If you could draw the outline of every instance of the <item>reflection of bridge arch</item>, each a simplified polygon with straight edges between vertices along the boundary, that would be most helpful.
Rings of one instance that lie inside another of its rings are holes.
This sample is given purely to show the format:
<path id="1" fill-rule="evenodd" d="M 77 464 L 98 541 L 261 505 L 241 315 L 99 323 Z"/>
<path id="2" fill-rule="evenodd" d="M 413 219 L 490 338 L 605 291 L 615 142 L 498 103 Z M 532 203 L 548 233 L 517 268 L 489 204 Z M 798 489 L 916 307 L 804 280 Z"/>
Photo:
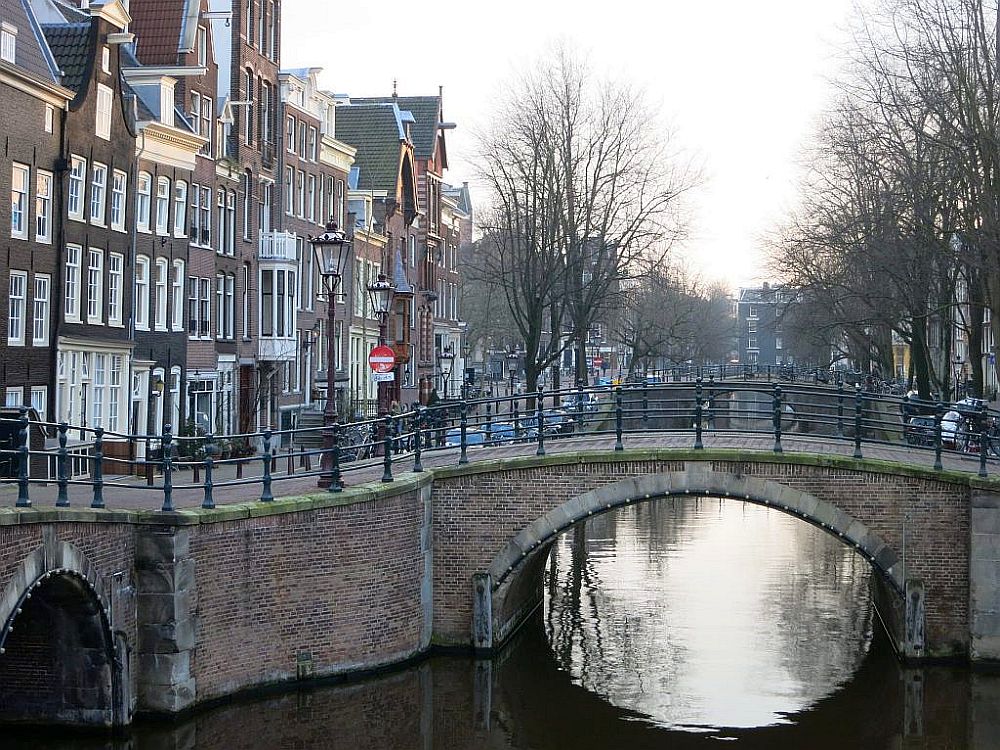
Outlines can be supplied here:
<path id="1" fill-rule="evenodd" d="M 882 603 L 898 611 L 903 608 L 904 572 L 896 551 L 879 535 L 862 522 L 829 502 L 803 491 L 770 480 L 714 471 L 705 466 L 696 471 L 670 472 L 645 475 L 618 481 L 568 499 L 521 529 L 492 560 L 485 575 L 476 576 L 474 604 L 478 607 L 477 622 L 481 627 L 487 610 L 492 621 L 489 645 L 480 642 L 480 631 L 475 633 L 477 646 L 490 647 L 505 640 L 538 603 L 542 572 L 550 547 L 560 534 L 583 520 L 621 506 L 670 497 L 709 496 L 736 499 L 773 508 L 813 524 L 852 547 L 870 563 L 885 584 L 883 588 L 892 601 Z M 919 645 L 902 642 L 911 634 L 898 633 L 897 640 L 906 652 Z M 490 589 L 488 604 L 486 586 Z"/>
<path id="2" fill-rule="evenodd" d="M 111 626 L 107 597 L 97 570 L 79 549 L 68 543 L 51 540 L 37 548 L 22 561 L 11 577 L 0 601 L 0 672 L 5 678 L 0 684 L 0 720 L 67 724 L 112 726 L 126 723 L 125 648 L 117 649 Z"/>

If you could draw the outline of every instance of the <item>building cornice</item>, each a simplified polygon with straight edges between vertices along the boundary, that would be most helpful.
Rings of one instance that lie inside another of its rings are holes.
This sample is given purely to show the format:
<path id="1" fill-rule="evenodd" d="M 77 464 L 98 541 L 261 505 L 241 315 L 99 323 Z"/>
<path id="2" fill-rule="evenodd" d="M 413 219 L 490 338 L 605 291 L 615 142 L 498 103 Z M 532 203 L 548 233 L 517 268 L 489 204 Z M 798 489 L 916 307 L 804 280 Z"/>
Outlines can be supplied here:
<path id="1" fill-rule="evenodd" d="M 193 171 L 196 165 L 196 155 L 207 142 L 205 138 L 156 121 L 139 121 L 136 127 L 143 136 L 136 141 L 136 157 L 145 158 L 155 162 Z"/>
<path id="2" fill-rule="evenodd" d="M 53 82 L 42 79 L 5 62 L 0 62 L 0 83 L 8 85 L 18 90 L 33 96 L 47 103 L 63 109 L 76 95 L 74 91 Z"/>

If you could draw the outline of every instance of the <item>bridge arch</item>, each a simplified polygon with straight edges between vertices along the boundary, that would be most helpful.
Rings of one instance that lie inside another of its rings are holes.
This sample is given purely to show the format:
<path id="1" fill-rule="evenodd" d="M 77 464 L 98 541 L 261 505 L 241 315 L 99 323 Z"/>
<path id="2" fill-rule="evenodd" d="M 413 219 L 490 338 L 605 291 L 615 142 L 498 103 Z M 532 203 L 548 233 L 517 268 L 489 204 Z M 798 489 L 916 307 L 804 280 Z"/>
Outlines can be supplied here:
<path id="1" fill-rule="evenodd" d="M 903 609 L 906 586 L 903 569 L 896 551 L 879 535 L 862 522 L 831 503 L 806 492 L 770 480 L 711 470 L 706 464 L 681 471 L 650 474 L 624 479 L 578 495 L 562 503 L 521 529 L 493 559 L 487 571 L 474 576 L 473 646 L 480 649 L 490 649 L 503 643 L 539 603 L 540 580 L 549 549 L 561 533 L 583 520 L 622 506 L 668 497 L 703 496 L 730 498 L 774 508 L 817 526 L 853 548 L 871 563 L 883 584 L 882 589 L 891 600 L 890 605 L 897 613 Z M 903 633 L 895 634 L 898 645 L 905 647 Z"/>
<path id="2" fill-rule="evenodd" d="M 6 677 L 0 684 L 0 721 L 102 726 L 126 724 L 127 656 L 124 639 L 113 634 L 107 593 L 98 571 L 76 546 L 63 541 L 47 540 L 19 563 L 0 598 L 0 672 Z"/>

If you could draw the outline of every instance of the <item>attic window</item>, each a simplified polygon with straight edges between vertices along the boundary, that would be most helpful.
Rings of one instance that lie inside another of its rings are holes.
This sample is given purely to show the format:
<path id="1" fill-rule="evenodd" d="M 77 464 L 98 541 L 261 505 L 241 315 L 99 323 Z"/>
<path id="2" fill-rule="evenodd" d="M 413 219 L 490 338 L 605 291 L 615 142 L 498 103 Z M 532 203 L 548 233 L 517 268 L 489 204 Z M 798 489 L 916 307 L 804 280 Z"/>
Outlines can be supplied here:
<path id="1" fill-rule="evenodd" d="M 3 22 L 0 28 L 0 59 L 10 63 L 15 64 L 17 28 L 9 23 Z"/>
<path id="2" fill-rule="evenodd" d="M 102 49 L 102 71 L 106 74 L 110 74 L 110 52 L 109 47 L 105 46 Z"/>

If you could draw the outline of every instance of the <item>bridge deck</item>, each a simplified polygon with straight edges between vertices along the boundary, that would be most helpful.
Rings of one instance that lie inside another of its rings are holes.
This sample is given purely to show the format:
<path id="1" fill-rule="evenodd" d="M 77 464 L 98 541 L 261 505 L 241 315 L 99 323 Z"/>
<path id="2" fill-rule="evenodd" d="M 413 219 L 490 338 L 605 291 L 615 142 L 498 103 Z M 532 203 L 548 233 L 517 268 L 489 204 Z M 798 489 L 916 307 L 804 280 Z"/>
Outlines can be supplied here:
<path id="1" fill-rule="evenodd" d="M 104 498 L 108 509 L 159 509 L 163 503 L 162 476 L 156 476 L 154 487 L 146 487 L 139 478 L 105 476 Z M 262 466 L 259 460 L 244 466 L 242 484 L 223 484 L 235 480 L 235 467 L 231 465 L 217 466 L 214 472 L 214 498 L 217 506 L 260 499 Z M 853 456 L 853 440 L 793 434 L 781 436 L 785 453 Z M 865 458 L 931 468 L 934 462 L 934 450 L 914 448 L 899 444 L 868 443 L 861 447 Z M 278 454 L 272 473 L 275 498 L 305 495 L 317 492 L 315 472 L 307 475 L 301 467 L 289 475 L 285 454 Z M 773 454 L 773 436 L 717 432 L 705 432 L 703 442 L 705 449 L 721 449 Z M 547 455 L 614 450 L 615 436 L 603 434 L 546 440 L 545 447 Z M 624 439 L 625 449 L 660 448 L 692 449 L 693 439 L 691 432 L 661 433 L 628 433 Z M 201 505 L 204 494 L 200 486 L 194 487 L 190 468 L 174 472 L 173 502 L 176 509 L 193 508 Z M 469 462 L 536 455 L 536 443 L 518 443 L 509 445 L 468 448 Z M 344 465 L 344 483 L 348 486 L 378 481 L 382 475 L 382 459 L 378 458 Z M 944 469 L 973 473 L 979 471 L 978 455 L 946 451 L 943 455 Z M 422 460 L 425 469 L 457 465 L 459 451 L 456 447 L 425 451 Z M 56 484 L 31 484 L 30 495 L 34 508 L 55 506 Z M 75 484 L 69 488 L 71 507 L 85 508 L 90 505 L 93 490 L 84 484 Z M 17 489 L 16 484 L 9 480 L 0 485 L 0 505 L 13 507 Z M 393 473 L 398 477 L 410 471 L 413 465 L 412 454 L 394 458 Z M 991 458 L 988 467 L 991 475 L 1000 469 L 1000 462 Z"/>

